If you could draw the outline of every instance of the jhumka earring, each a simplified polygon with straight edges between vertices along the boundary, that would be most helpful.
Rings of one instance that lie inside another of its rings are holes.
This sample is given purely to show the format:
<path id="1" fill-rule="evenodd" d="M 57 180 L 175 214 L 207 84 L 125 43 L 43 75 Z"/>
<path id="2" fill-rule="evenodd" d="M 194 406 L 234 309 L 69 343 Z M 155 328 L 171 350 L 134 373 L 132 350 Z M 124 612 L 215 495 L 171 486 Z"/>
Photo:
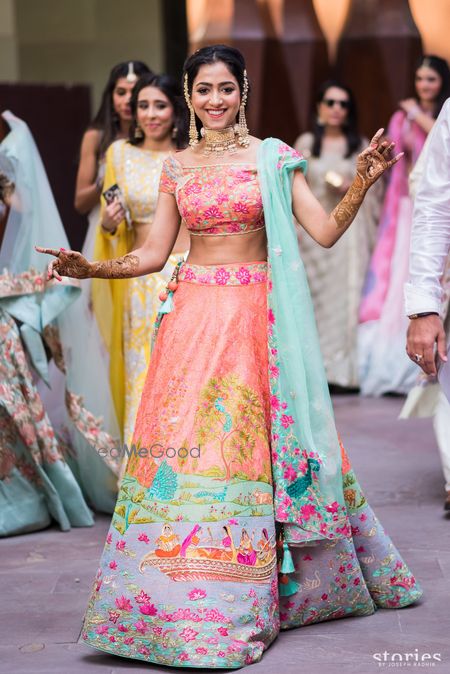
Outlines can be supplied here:
<path id="1" fill-rule="evenodd" d="M 249 132 L 246 119 L 245 112 L 245 108 L 247 103 L 248 93 L 248 81 L 247 72 L 248 71 L 244 70 L 243 77 L 243 89 L 240 107 L 239 112 L 238 123 L 235 127 L 235 131 L 238 136 L 238 144 L 243 147 L 249 147 Z"/>
<path id="2" fill-rule="evenodd" d="M 199 142 L 198 137 L 198 133 L 195 120 L 195 114 L 190 98 L 188 88 L 188 75 L 189 74 L 185 73 L 184 80 L 184 95 L 186 103 L 188 107 L 190 116 L 189 131 L 189 145 L 192 147 L 196 146 Z"/>
<path id="3" fill-rule="evenodd" d="M 172 130 L 172 134 L 171 134 L 173 139 L 177 139 L 178 129 L 175 125 Z"/>
<path id="4" fill-rule="evenodd" d="M 137 124 L 134 132 L 134 136 L 135 140 L 141 140 L 143 139 L 145 135 L 141 127 Z"/>

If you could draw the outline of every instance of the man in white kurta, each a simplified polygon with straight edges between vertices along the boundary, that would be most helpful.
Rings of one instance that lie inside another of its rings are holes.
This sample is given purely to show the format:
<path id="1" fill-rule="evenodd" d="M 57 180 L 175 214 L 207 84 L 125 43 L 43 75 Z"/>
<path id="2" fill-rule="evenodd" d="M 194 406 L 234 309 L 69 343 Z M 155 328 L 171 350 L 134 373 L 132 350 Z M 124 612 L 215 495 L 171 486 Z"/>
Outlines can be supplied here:
<path id="1" fill-rule="evenodd" d="M 431 133 L 421 158 L 422 174 L 418 181 L 414 207 L 410 260 L 410 278 L 405 287 L 406 313 L 411 318 L 407 339 L 407 353 L 416 362 L 427 375 L 436 375 L 436 360 L 447 361 L 447 341 L 449 336 L 445 334 L 443 319 L 444 294 L 443 279 L 450 252 L 450 98 L 444 105 Z M 440 451 L 446 485 L 445 509 L 450 511 L 450 404 L 440 391 L 434 411 L 434 425 Z"/>

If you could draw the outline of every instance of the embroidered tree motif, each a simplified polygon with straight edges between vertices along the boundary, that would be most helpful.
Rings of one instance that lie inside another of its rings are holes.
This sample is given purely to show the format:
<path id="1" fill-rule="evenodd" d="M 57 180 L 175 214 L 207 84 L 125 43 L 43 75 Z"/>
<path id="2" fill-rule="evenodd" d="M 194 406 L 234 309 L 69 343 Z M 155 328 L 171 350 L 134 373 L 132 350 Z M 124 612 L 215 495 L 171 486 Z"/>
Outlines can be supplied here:
<path id="1" fill-rule="evenodd" d="M 196 414 L 197 440 L 205 452 L 213 440 L 218 442 L 225 473 L 224 479 L 229 480 L 245 462 L 251 459 L 257 440 L 265 438 L 265 430 L 266 424 L 263 408 L 259 399 L 249 386 L 242 384 L 236 375 L 231 374 L 221 379 L 213 377 L 201 392 L 198 409 Z"/>

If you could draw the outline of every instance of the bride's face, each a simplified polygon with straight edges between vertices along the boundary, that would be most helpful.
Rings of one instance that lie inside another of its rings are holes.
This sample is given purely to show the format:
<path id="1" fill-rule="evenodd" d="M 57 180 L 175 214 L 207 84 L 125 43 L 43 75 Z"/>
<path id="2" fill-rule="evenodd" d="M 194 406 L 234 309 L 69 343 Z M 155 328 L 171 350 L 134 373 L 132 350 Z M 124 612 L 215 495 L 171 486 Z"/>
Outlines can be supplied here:
<path id="1" fill-rule="evenodd" d="M 215 130 L 220 130 L 235 124 L 240 104 L 241 97 L 238 82 L 225 64 L 219 61 L 209 65 L 201 65 L 193 83 L 191 99 L 194 110 L 204 127 Z"/>

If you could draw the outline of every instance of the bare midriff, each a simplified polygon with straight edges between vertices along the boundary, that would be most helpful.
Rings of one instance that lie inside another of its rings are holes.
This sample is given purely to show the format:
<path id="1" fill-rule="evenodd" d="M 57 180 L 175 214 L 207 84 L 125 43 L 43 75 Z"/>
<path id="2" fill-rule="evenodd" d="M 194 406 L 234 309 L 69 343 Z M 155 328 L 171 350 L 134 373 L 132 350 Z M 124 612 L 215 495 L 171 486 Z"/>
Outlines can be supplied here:
<path id="1" fill-rule="evenodd" d="M 133 223 L 134 235 L 134 239 L 133 250 L 143 246 L 150 231 L 152 224 L 150 223 Z M 189 250 L 190 244 L 189 240 L 190 238 L 185 226 L 181 224 L 179 232 L 172 251 L 173 254 L 184 253 Z"/>
<path id="2" fill-rule="evenodd" d="M 192 264 L 207 265 L 223 264 L 241 262 L 265 261 L 267 258 L 267 244 L 265 228 L 257 231 L 253 231 L 243 234 L 231 234 L 224 236 L 211 235 L 199 236 L 191 236 L 191 243 L 190 250 L 187 261 Z"/>

